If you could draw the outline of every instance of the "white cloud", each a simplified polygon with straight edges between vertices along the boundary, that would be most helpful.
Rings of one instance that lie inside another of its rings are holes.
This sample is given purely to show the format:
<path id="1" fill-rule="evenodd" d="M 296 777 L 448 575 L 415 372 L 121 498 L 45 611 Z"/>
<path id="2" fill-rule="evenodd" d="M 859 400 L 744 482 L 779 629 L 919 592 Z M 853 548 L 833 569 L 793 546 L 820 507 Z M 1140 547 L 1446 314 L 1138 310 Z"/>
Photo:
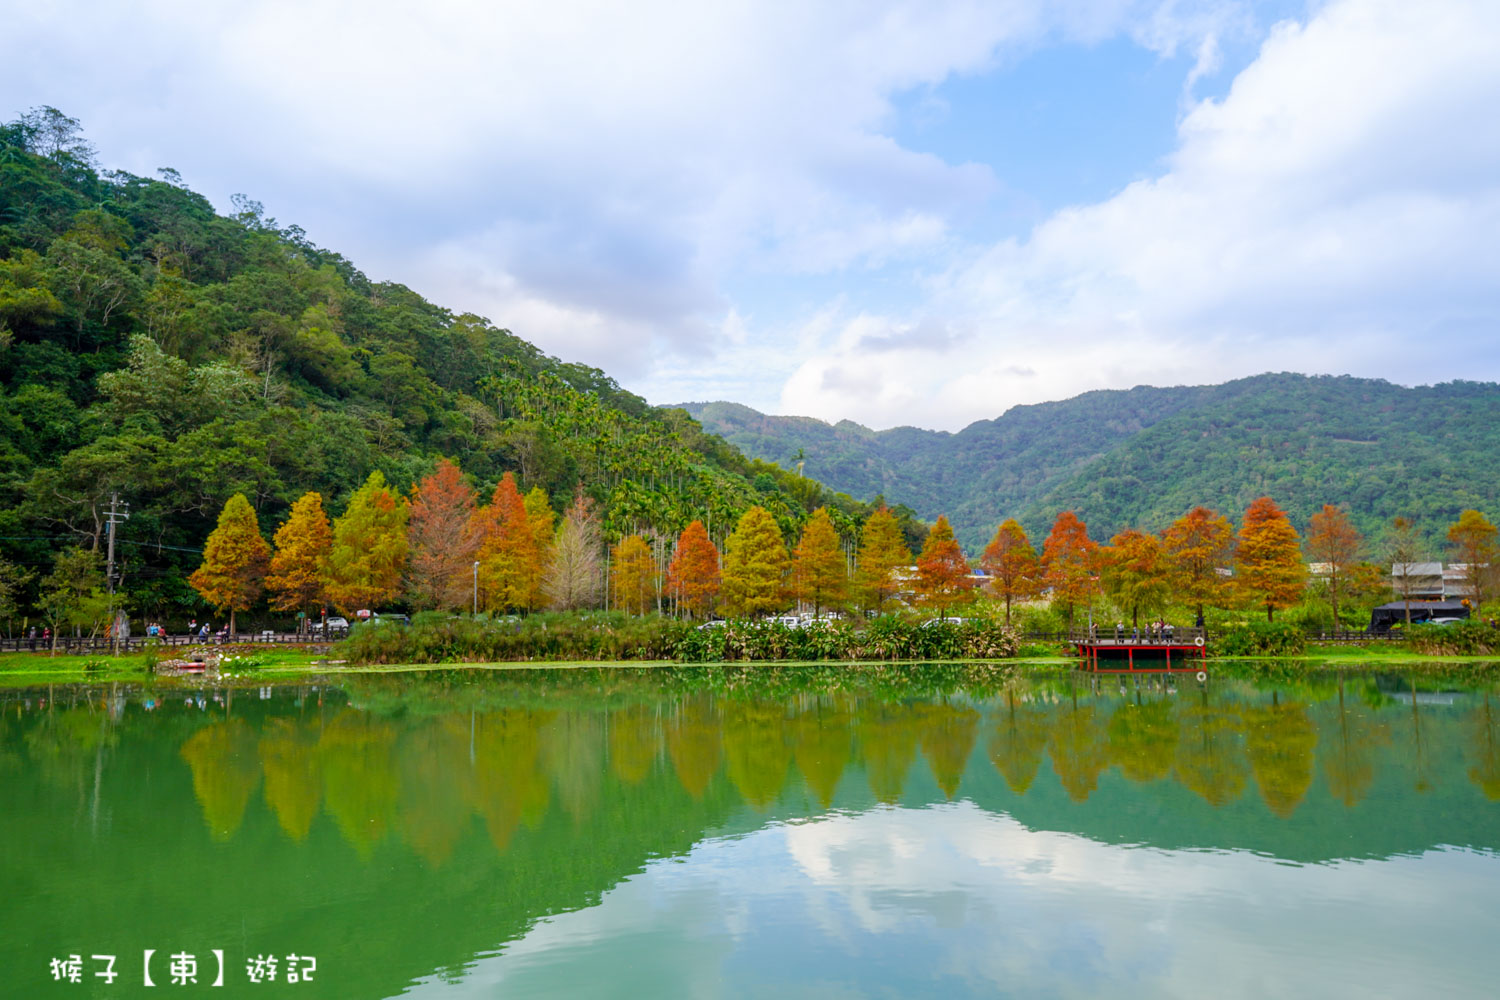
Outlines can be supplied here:
<path id="1" fill-rule="evenodd" d="M 786 351 L 797 332 L 757 330 L 754 303 L 731 301 L 725 287 L 739 274 L 836 275 L 913 267 L 952 246 L 952 224 L 999 189 L 991 169 L 906 148 L 888 137 L 893 95 L 992 67 L 998 58 L 1059 38 L 1093 41 L 1124 32 L 1167 54 L 1241 18 L 1239 5 L 1216 0 L 1108 0 L 1072 3 L 890 0 L 866 4 L 751 3 L 487 3 L 440 0 L 418 6 L 375 0 L 280 0 L 234 5 L 158 0 L 125 6 L 76 0 L 12 10 L 0 39 L 0 90 L 18 105 L 50 103 L 82 118 L 109 162 L 144 174 L 169 164 L 222 205 L 234 190 L 252 193 L 282 222 L 299 222 L 315 240 L 344 252 L 375 277 L 403 280 L 453 309 L 477 311 L 558 353 L 640 379 L 662 398 L 684 397 L 667 379 L 673 370 L 728 367 L 718 354 L 726 316 Z"/>
<path id="2" fill-rule="evenodd" d="M 1223 100 L 1196 104 L 1180 124 L 1180 144 L 1162 177 L 1133 183 L 1108 201 L 1058 212 L 1027 237 L 976 249 L 932 280 L 924 307 L 905 317 L 847 316 L 844 330 L 789 378 L 780 401 L 784 411 L 893 424 L 908 420 L 891 407 L 910 406 L 941 427 L 995 415 L 1011 404 L 1063 397 L 1092 388 L 1224 379 L 1266 370 L 1363 373 L 1407 380 L 1500 376 L 1500 299 L 1492 264 L 1500 253 L 1500 132 L 1491 126 L 1500 98 L 1500 5 L 1471 0 L 1411 4 L 1395 0 L 1344 0 L 1322 7 L 1305 25 L 1279 24 Z M 944 351 L 874 350 L 855 332 L 873 324 L 911 330 L 934 315 L 973 332 Z M 1463 346 L 1438 338 L 1452 328 L 1471 334 Z M 1467 354 L 1460 368 L 1448 353 L 1457 346 Z M 1007 373 L 1013 366 L 1035 371 L 1030 378 Z"/>
<path id="3" fill-rule="evenodd" d="M 1099 843 L 1077 835 L 1026 828 L 1014 819 L 963 802 L 919 810 L 889 808 L 823 817 L 698 844 L 682 858 L 659 859 L 604 893 L 595 906 L 547 917 L 496 955 L 475 960 L 459 984 L 432 977 L 412 986 L 412 996 L 465 993 L 589 995 L 604 992 L 681 996 L 869 996 L 939 987 L 947 995 L 1178 997 L 1264 996 L 1485 995 L 1487 968 L 1472 957 L 1484 950 L 1490 923 L 1467 916 L 1490 913 L 1495 859 L 1483 852 L 1437 851 L 1382 860 L 1301 866 L 1240 851 L 1176 851 Z"/>

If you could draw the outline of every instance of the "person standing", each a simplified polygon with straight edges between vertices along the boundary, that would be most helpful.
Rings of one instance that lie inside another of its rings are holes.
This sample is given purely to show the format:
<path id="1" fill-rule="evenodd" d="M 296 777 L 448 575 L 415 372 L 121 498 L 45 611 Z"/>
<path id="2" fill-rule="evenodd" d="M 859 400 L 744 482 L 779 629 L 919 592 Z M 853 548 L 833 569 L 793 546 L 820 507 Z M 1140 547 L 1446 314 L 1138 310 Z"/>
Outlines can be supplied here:
<path id="1" fill-rule="evenodd" d="M 36 627 L 32 626 L 29 631 L 29 643 L 30 651 L 36 652 L 37 648 L 38 633 Z"/>

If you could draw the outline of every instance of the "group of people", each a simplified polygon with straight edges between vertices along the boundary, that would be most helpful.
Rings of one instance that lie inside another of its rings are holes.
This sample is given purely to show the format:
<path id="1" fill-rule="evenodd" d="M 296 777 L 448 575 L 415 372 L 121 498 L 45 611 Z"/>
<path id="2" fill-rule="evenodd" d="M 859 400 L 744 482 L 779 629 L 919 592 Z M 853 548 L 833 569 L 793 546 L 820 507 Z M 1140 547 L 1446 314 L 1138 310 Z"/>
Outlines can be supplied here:
<path id="1" fill-rule="evenodd" d="M 1161 618 L 1145 625 L 1144 641 L 1148 643 L 1162 642 L 1172 643 L 1174 635 L 1175 626 Z M 1114 638 L 1116 643 L 1124 642 L 1126 634 L 1123 622 L 1116 622 Z M 1131 626 L 1129 638 L 1132 643 L 1142 642 L 1142 629 L 1138 626 Z"/>
<path id="2" fill-rule="evenodd" d="M 216 633 L 210 622 L 206 621 L 200 625 L 195 618 L 189 621 L 187 633 L 190 636 L 195 636 L 201 639 L 206 640 L 212 637 L 223 641 L 229 637 L 229 626 L 226 621 Z"/>
<path id="3" fill-rule="evenodd" d="M 50 647 L 52 638 L 52 630 L 48 627 L 44 627 L 39 634 L 38 629 L 33 625 L 29 631 L 28 636 L 30 651 L 37 651 L 39 642 L 43 645 Z"/>

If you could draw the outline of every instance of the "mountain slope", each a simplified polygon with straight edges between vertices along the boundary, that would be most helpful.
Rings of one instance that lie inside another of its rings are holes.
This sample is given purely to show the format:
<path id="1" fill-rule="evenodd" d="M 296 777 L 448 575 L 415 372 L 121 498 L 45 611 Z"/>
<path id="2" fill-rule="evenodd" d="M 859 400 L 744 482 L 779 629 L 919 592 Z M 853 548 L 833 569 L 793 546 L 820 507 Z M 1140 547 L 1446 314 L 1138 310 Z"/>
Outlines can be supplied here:
<path id="1" fill-rule="evenodd" d="M 451 313 L 395 282 L 372 282 L 339 254 L 314 246 L 297 226 L 281 227 L 254 202 L 237 197 L 238 215 L 225 218 L 168 172 L 163 181 L 97 170 L 74 122 L 51 111 L 0 125 L 0 559 L 38 571 L 24 587 L 19 606 L 31 605 L 55 552 L 68 543 L 100 548 L 104 509 L 114 493 L 132 506 L 119 542 L 128 597 L 143 613 L 197 604 L 184 579 L 226 499 L 243 492 L 268 536 L 300 494 L 318 490 L 336 516 L 350 493 L 375 469 L 405 492 L 444 455 L 457 461 L 486 498 L 504 471 L 517 472 L 523 489 L 543 487 L 559 509 L 580 489 L 598 502 L 607 538 L 638 530 L 672 536 L 697 517 L 720 539 L 751 503 L 770 508 L 789 538 L 816 505 L 832 505 L 851 537 L 869 508 L 810 479 L 746 457 L 680 412 L 654 409 L 596 369 L 560 361 L 479 316 Z"/>
<path id="2" fill-rule="evenodd" d="M 1409 389 L 1378 380 L 1267 374 L 1220 385 L 1093 392 L 1060 402 L 1014 407 L 995 419 L 977 422 L 955 434 L 906 428 L 875 432 L 859 425 L 767 416 L 729 403 L 690 404 L 685 408 L 711 430 L 750 453 L 787 464 L 802 449 L 808 474 L 859 496 L 879 494 L 908 503 L 927 519 L 946 512 L 967 549 L 977 551 L 1004 517 L 1019 517 L 1032 535 L 1045 532 L 1060 509 L 1074 509 L 1088 522 L 1092 536 L 1103 540 L 1127 525 L 1157 530 L 1198 502 L 1237 516 L 1253 498 L 1269 493 L 1301 524 L 1324 503 L 1344 504 L 1366 535 L 1379 534 L 1396 514 L 1414 517 L 1436 550 L 1439 533 L 1465 507 L 1500 509 L 1500 385 L 1462 382 Z"/>

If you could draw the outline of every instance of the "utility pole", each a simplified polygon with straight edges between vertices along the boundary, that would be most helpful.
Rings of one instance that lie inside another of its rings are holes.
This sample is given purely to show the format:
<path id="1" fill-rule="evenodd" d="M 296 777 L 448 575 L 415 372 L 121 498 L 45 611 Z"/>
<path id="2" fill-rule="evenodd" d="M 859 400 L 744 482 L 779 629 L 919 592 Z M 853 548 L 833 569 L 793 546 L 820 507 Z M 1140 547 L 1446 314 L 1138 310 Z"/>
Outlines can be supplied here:
<path id="1" fill-rule="evenodd" d="M 119 631 L 115 608 L 115 594 L 117 579 L 115 568 L 115 545 L 116 525 L 122 523 L 129 518 L 129 504 L 119 500 L 117 492 L 111 494 L 110 504 L 106 513 L 107 533 L 107 566 L 106 573 L 109 598 L 110 631 L 112 642 L 112 651 L 116 656 L 119 652 Z"/>

